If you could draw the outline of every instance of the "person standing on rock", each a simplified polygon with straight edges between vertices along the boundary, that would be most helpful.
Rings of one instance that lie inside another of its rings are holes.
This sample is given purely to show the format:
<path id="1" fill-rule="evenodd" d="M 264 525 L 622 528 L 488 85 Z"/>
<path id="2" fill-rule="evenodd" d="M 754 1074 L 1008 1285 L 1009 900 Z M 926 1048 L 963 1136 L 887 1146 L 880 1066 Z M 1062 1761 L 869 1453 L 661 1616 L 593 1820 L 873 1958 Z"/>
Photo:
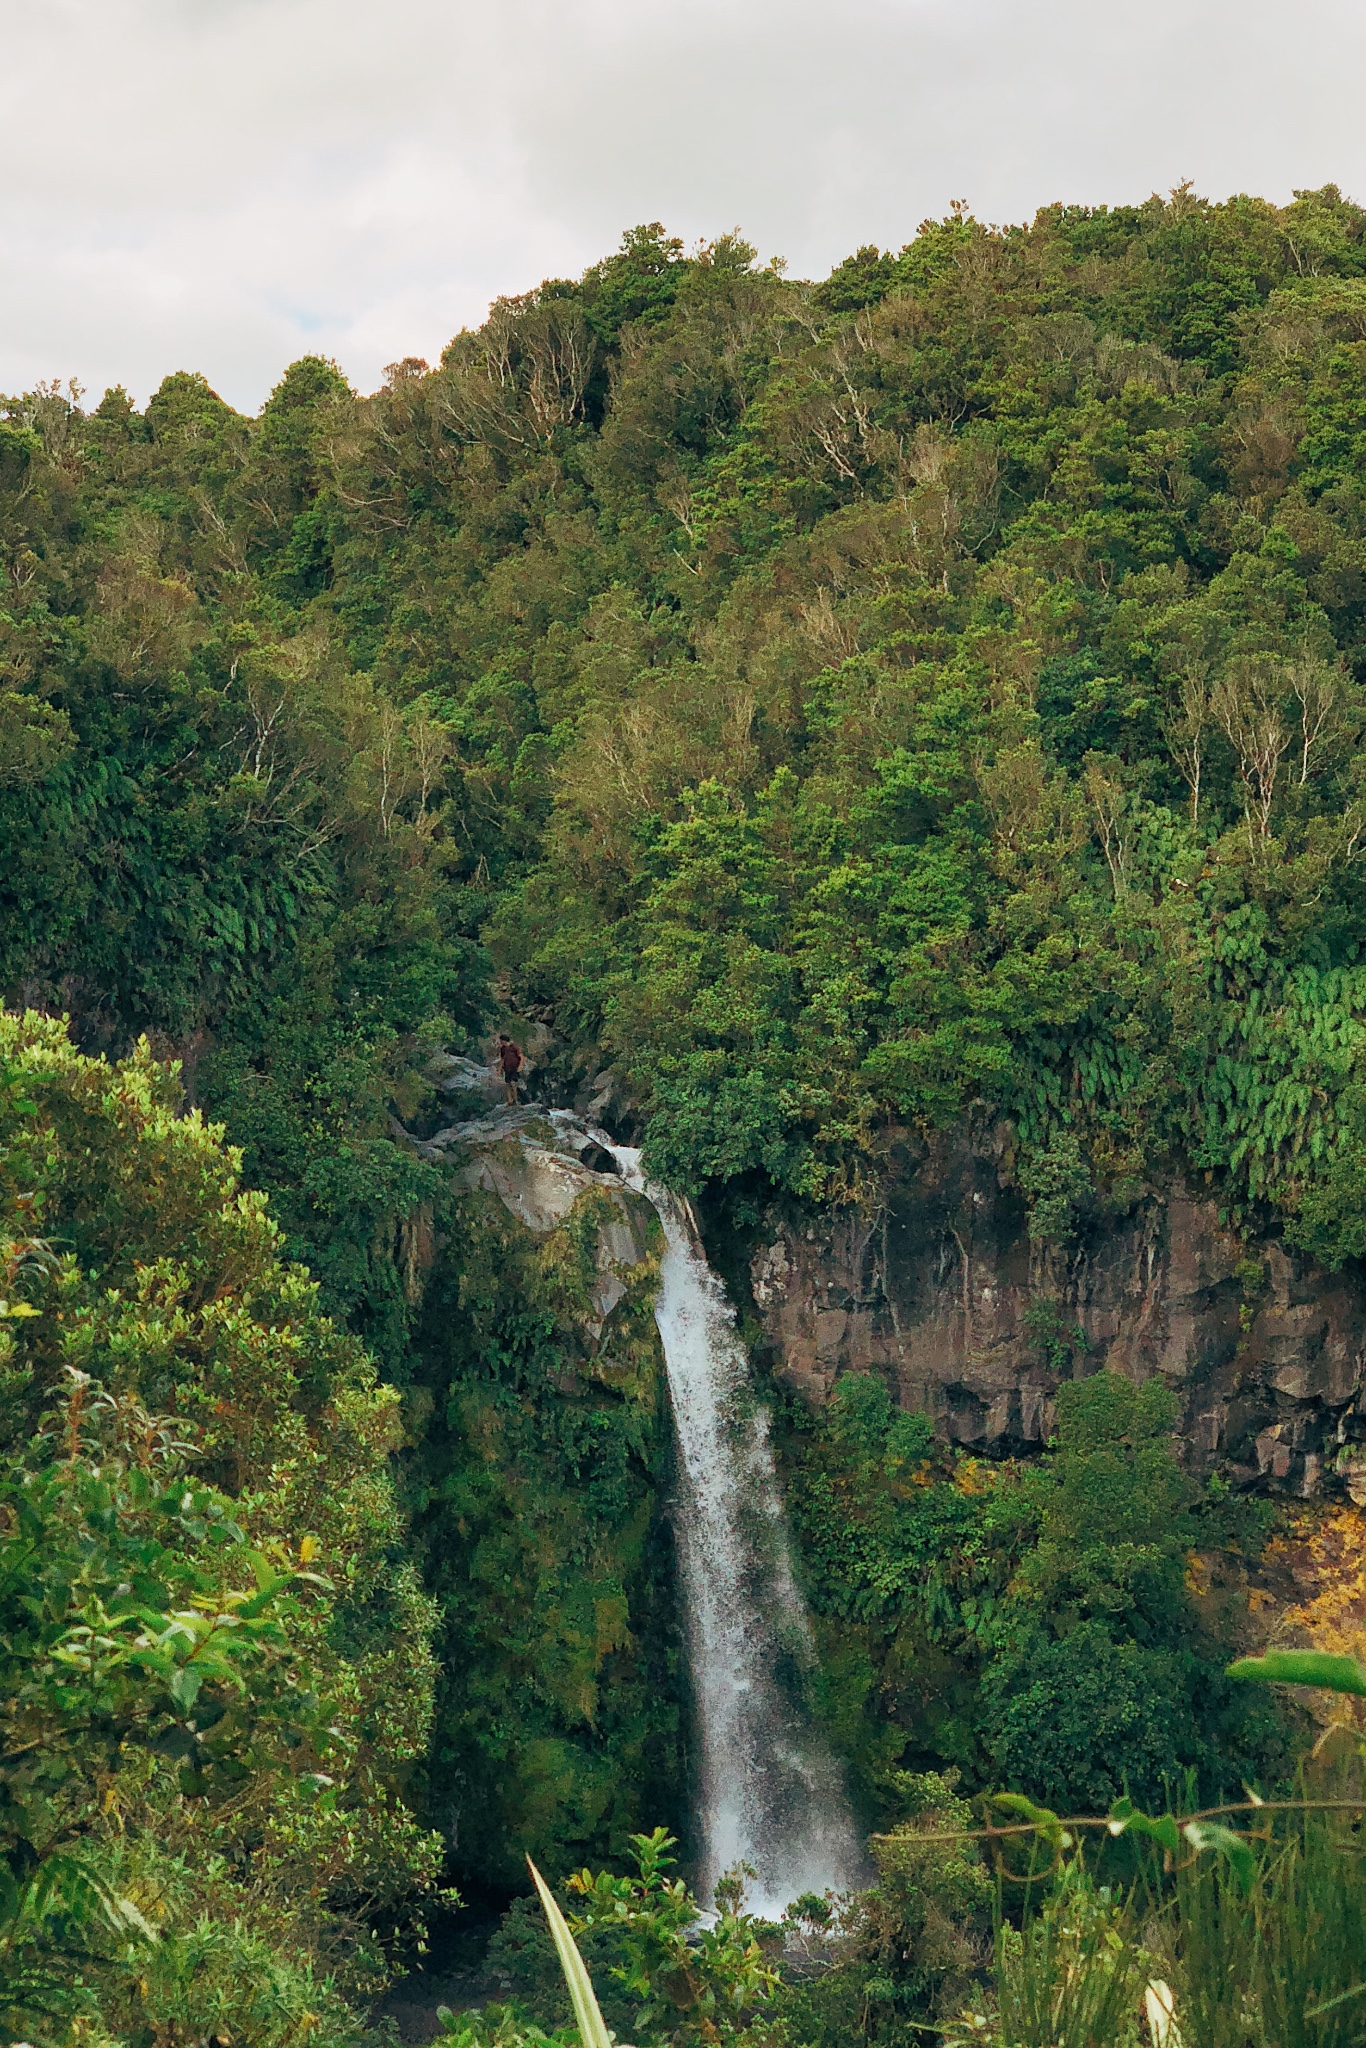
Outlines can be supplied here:
<path id="1" fill-rule="evenodd" d="M 505 1102 L 514 1107 L 518 1101 L 518 1079 L 524 1064 L 524 1056 L 520 1047 L 506 1033 L 498 1033 L 496 1054 L 505 1089 Z"/>

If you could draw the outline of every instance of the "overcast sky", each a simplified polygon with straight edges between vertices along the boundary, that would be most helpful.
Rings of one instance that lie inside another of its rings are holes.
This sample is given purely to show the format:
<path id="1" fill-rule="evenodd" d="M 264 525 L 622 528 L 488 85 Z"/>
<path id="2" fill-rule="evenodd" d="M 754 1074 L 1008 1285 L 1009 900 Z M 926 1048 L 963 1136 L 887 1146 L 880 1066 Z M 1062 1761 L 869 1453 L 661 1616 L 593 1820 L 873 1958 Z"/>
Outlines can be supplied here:
<path id="1" fill-rule="evenodd" d="M 362 389 L 399 355 L 436 356 L 453 331 L 480 320 L 491 297 L 578 270 L 615 246 L 624 227 L 657 218 L 690 241 L 737 226 L 796 275 L 819 275 L 861 242 L 899 246 L 959 196 L 990 221 L 1024 219 L 1050 200 L 1132 202 L 1189 177 L 1211 197 L 1249 190 L 1277 199 L 1329 180 L 1366 199 L 1366 5 L 1354 0 L 771 0 L 0 0 L 0 391 L 73 375 L 93 394 L 120 381 L 141 401 L 168 370 L 197 368 L 234 404 L 255 410 L 290 360 L 310 350 L 333 356 Z"/>

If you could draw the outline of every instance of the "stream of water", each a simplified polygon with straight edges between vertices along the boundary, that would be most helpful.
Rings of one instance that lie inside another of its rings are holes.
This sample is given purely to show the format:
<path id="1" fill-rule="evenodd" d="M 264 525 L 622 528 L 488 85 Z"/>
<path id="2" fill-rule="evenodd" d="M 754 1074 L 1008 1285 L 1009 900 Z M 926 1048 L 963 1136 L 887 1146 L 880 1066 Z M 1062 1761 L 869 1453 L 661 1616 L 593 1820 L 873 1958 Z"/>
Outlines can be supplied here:
<path id="1" fill-rule="evenodd" d="M 717 1878 L 737 1863 L 751 1865 L 750 1908 L 775 1915 L 804 1891 L 845 1890 L 867 1879 L 840 1767 L 812 1719 L 807 1697 L 816 1666 L 810 1626 L 794 1576 L 765 1410 L 754 1400 L 746 1354 L 725 1289 L 707 1264 L 688 1205 L 642 1177 L 639 1153 L 595 1135 L 614 1156 L 627 1182 L 648 1197 L 660 1217 L 666 1244 L 656 1305 L 679 1450 L 677 1534 L 698 1730 L 699 1896 L 709 1904 Z"/>

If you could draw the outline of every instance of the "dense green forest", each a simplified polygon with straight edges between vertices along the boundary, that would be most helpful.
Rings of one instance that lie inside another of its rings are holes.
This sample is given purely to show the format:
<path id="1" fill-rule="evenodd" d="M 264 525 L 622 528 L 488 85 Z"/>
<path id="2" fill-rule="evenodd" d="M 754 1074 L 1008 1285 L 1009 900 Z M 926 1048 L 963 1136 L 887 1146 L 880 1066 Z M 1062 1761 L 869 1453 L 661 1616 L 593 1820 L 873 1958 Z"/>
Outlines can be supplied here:
<path id="1" fill-rule="evenodd" d="M 10 2037 L 249 2044 L 346 2041 L 446 1885 L 505 1904 L 530 1849 L 556 1879 L 587 1860 L 621 1868 L 632 1831 L 686 1828 L 687 1707 L 663 1501 L 671 1452 L 646 1263 L 601 1341 L 588 1335 L 591 1217 L 536 1240 L 404 1141 L 433 1112 L 432 1053 L 478 1050 L 495 1023 L 548 1026 L 547 1087 L 609 1069 L 653 1171 L 740 1239 L 770 1201 L 875 1205 L 898 1133 L 1007 1119 L 1034 1241 L 1061 1249 L 1125 1212 L 1161 1172 L 1206 1176 L 1228 1214 L 1338 1268 L 1366 1252 L 1366 214 L 1329 187 L 1280 208 L 1248 197 L 1045 210 L 1029 226 L 991 229 L 959 210 L 892 253 L 863 248 L 818 284 L 791 281 L 734 235 L 690 251 L 655 224 L 576 280 L 547 281 L 364 398 L 319 358 L 293 364 L 254 420 L 181 371 L 138 408 L 55 384 L 0 402 L 0 1331 L 6 1748 L 0 1766 Z M 1100 1375 L 1064 1391 L 1055 1452 L 1027 1473 L 953 1460 L 867 1376 L 850 1376 L 820 1415 L 783 1401 L 776 1431 L 822 1661 L 820 1702 L 868 1824 L 891 1829 L 1007 1782 L 1064 1810 L 1283 1777 L 1289 1724 L 1223 1678 L 1223 1622 L 1188 1586 L 1190 1551 L 1261 1543 L 1264 1511 L 1191 1486 L 1173 1458 L 1166 1396 Z M 896 2032 L 975 1949 L 931 1965 L 903 1864 L 887 1854 L 850 2010 L 795 2001 L 773 2042 Z M 979 1923 L 983 1872 L 968 1858 L 942 1881 Z"/>

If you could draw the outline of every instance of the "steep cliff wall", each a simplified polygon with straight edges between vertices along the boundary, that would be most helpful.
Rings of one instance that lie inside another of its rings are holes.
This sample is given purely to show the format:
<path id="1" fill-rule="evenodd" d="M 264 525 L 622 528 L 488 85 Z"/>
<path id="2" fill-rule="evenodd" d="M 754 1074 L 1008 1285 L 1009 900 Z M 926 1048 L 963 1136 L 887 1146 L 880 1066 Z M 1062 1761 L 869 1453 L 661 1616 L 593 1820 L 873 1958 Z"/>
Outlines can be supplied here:
<path id="1" fill-rule="evenodd" d="M 687 1830 L 686 1673 L 677 1616 L 672 1529 L 666 1509 L 673 1469 L 672 1430 L 654 1309 L 662 1242 L 655 1212 L 583 1132 L 541 1107 L 503 1105 L 501 1085 L 477 1064 L 451 1056 L 433 1063 L 443 1103 L 430 1136 L 396 1130 L 440 1175 L 429 1218 L 412 1243 L 413 1333 L 405 1360 L 403 1487 L 426 1589 L 439 1608 L 442 1668 L 434 1738 L 425 1780 L 425 1811 L 448 1838 L 452 1875 L 468 1895 L 486 1887 L 511 1896 L 524 1881 L 526 1852 L 556 1873 L 621 1855 L 629 1832 L 663 1823 L 676 1833 Z"/>
<path id="2" fill-rule="evenodd" d="M 943 1437 L 993 1456 L 1040 1447 L 1050 1434 L 1058 1378 L 1108 1365 L 1138 1380 L 1159 1372 L 1181 1397 L 1183 1438 L 1196 1468 L 1218 1467 L 1237 1483 L 1304 1496 L 1341 1491 L 1366 1502 L 1366 1291 L 1354 1275 L 1326 1275 L 1276 1241 L 1250 1242 L 1220 1224 L 1216 1204 L 1178 1182 L 1162 1187 L 1124 1216 L 1097 1225 L 1066 1254 L 1031 1246 L 1022 1198 L 1009 1182 L 1009 1134 L 999 1127 L 974 1136 L 962 1128 L 926 1146 L 908 1142 L 896 1152 L 885 1207 L 876 1219 L 841 1210 L 798 1219 L 771 1214 L 749 1270 L 754 1299 L 773 1349 L 774 1370 L 810 1400 L 822 1400 L 839 1372 L 853 1368 L 875 1369 L 894 1381 L 902 1406 L 930 1414 Z"/>

